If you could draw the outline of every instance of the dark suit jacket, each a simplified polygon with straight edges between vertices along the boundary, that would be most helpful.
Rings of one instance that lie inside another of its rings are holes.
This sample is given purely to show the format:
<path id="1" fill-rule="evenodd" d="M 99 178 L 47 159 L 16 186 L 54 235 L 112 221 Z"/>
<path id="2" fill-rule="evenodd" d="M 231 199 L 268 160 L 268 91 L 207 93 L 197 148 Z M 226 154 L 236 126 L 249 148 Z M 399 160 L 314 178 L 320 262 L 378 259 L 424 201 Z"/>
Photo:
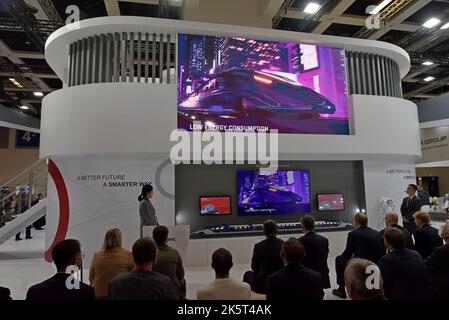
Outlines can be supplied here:
<path id="1" fill-rule="evenodd" d="M 368 227 L 361 227 L 352 231 L 348 233 L 346 247 L 344 251 L 341 256 L 342 261 L 345 265 L 351 258 L 361 258 L 369 260 L 377 264 L 378 260 L 385 254 L 381 241 L 381 237 L 379 232 Z"/>
<path id="2" fill-rule="evenodd" d="M 8 288 L 0 287 L 0 301 L 4 301 L 11 300 L 13 299 L 10 297 L 10 290 Z"/>
<path id="3" fill-rule="evenodd" d="M 425 261 L 428 271 L 430 275 L 435 299 L 440 299 L 449 300 L 449 243 L 444 245 L 436 248 L 432 253 Z"/>
<path id="4" fill-rule="evenodd" d="M 415 248 L 412 237 L 410 232 L 402 226 L 401 226 L 397 224 L 390 226 L 396 228 L 397 228 L 404 232 L 406 239 L 406 248 L 410 249 L 411 250 L 415 250 Z M 386 247 L 385 249 L 383 238 L 384 238 L 385 229 L 384 229 L 380 231 L 382 244 L 384 249 L 384 253 L 386 251 Z"/>
<path id="5" fill-rule="evenodd" d="M 323 288 L 330 288 L 329 270 L 327 262 L 329 251 L 329 243 L 328 239 L 314 232 L 309 232 L 297 240 L 304 245 L 305 249 L 305 256 L 302 262 L 303 265 L 308 268 L 320 273 L 322 277 L 323 283 Z"/>
<path id="6" fill-rule="evenodd" d="M 400 210 L 401 210 L 401 215 L 409 221 L 407 222 L 411 222 L 415 219 L 413 219 L 413 214 L 418 211 L 420 211 L 423 204 L 422 203 L 422 199 L 416 196 L 414 196 L 409 202 L 409 197 L 405 197 L 403 200 Z"/>
<path id="7" fill-rule="evenodd" d="M 81 282 L 79 289 L 68 289 L 66 286 L 66 281 L 69 275 L 65 273 L 57 273 L 52 277 L 44 281 L 29 288 L 26 296 L 26 300 L 95 300 L 95 292 L 93 288 Z"/>
<path id="8" fill-rule="evenodd" d="M 435 248 L 443 245 L 443 240 L 439 235 L 437 229 L 428 225 L 426 225 L 421 228 L 416 229 L 414 234 L 415 244 L 415 248 L 421 255 L 423 259 L 426 259 L 432 252 Z"/>
<path id="9" fill-rule="evenodd" d="M 384 283 L 385 296 L 389 299 L 394 300 L 414 300 L 431 299 L 431 289 L 430 278 L 423 260 L 419 254 L 415 251 L 404 248 L 402 249 L 398 249 L 382 257 L 378 263 Z"/>
<path id="10" fill-rule="evenodd" d="M 299 301 L 308 300 L 322 300 L 324 295 L 321 275 L 317 272 L 310 269 L 300 264 L 289 264 L 279 271 L 269 276 L 266 283 L 266 294 L 267 300 L 295 300 Z"/>
<path id="11" fill-rule="evenodd" d="M 265 293 L 265 285 L 267 277 L 273 273 L 282 269 L 284 265 L 283 261 L 280 256 L 280 252 L 282 248 L 283 240 L 276 238 L 268 238 L 254 245 L 251 267 L 254 273 L 254 279 L 251 285 L 252 290 L 258 293 Z"/>

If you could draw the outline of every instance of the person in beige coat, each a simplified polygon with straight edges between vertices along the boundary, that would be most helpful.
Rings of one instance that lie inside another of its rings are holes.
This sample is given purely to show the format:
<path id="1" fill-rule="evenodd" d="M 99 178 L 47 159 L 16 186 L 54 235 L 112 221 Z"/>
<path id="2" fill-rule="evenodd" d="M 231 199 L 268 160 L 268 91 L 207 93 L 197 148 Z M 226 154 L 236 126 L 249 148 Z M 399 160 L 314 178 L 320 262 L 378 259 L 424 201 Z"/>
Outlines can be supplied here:
<path id="1" fill-rule="evenodd" d="M 99 299 L 104 299 L 107 297 L 109 281 L 117 275 L 121 273 L 129 271 L 134 268 L 134 263 L 132 253 L 128 250 L 122 247 L 122 235 L 120 229 L 115 228 L 106 232 L 102 249 L 94 254 L 90 267 L 89 278 L 91 286 L 95 288 L 96 298 Z"/>

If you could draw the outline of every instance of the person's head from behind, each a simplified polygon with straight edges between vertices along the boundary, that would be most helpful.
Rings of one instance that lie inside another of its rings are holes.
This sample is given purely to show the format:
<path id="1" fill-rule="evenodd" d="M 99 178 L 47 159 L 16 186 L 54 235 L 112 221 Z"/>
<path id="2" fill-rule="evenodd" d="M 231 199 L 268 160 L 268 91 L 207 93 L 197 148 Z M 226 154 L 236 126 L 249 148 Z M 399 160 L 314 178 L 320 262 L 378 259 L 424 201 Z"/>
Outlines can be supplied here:
<path id="1" fill-rule="evenodd" d="M 82 261 L 82 257 L 81 246 L 79 241 L 74 239 L 66 239 L 56 244 L 52 249 L 52 255 L 53 261 L 56 267 L 58 272 L 66 272 L 69 266 L 76 266 L 81 269 Z"/>
<path id="2" fill-rule="evenodd" d="M 399 249 L 405 248 L 406 244 L 406 237 L 403 231 L 397 228 L 393 227 L 387 227 L 384 233 L 384 244 L 386 248 L 390 251 L 393 251 Z"/>
<path id="3" fill-rule="evenodd" d="M 305 255 L 305 249 L 303 245 L 297 240 L 293 238 L 291 238 L 284 242 L 282 246 L 281 253 L 280 252 L 281 257 L 283 260 L 285 265 L 292 264 L 300 264 L 303 259 Z"/>
<path id="4" fill-rule="evenodd" d="M 386 228 L 387 227 L 399 224 L 398 223 L 398 214 L 394 213 L 387 213 L 384 218 Z"/>
<path id="5" fill-rule="evenodd" d="M 441 228 L 441 237 L 447 245 L 448 243 L 449 245 L 449 219 Z"/>
<path id="6" fill-rule="evenodd" d="M 108 230 L 105 235 L 102 250 L 107 251 L 122 247 L 122 235 L 121 230 L 117 228 L 113 228 L 113 229 Z"/>
<path id="7" fill-rule="evenodd" d="M 37 199 L 38 198 L 40 200 L 44 199 L 43 198 L 43 194 L 42 193 L 38 193 Z"/>
<path id="8" fill-rule="evenodd" d="M 344 274 L 345 284 L 349 297 L 353 300 L 374 300 L 383 297 L 383 282 L 380 271 L 377 265 L 369 260 L 357 258 L 353 258 L 348 263 L 345 268 Z"/>
<path id="9" fill-rule="evenodd" d="M 301 218 L 301 222 L 302 230 L 305 232 L 309 232 L 314 230 L 315 222 L 314 218 L 310 215 L 306 215 Z"/>
<path id="10" fill-rule="evenodd" d="M 156 226 L 153 230 L 153 238 L 157 245 L 158 246 L 162 246 L 166 244 L 167 244 L 169 231 L 168 232 L 168 228 L 164 226 Z"/>
<path id="11" fill-rule="evenodd" d="M 155 242 L 149 237 L 144 237 L 134 242 L 132 249 L 132 253 L 134 261 L 137 269 L 149 269 L 151 270 L 155 263 L 157 258 L 157 247 Z"/>
<path id="12" fill-rule="evenodd" d="M 417 226 L 417 227 L 421 228 L 426 225 L 428 225 L 430 222 L 430 217 L 429 213 L 421 211 L 420 211 L 413 213 L 413 216 L 415 223 Z"/>
<path id="13" fill-rule="evenodd" d="M 353 225 L 355 229 L 357 229 L 367 227 L 368 223 L 368 218 L 366 214 L 361 213 L 357 213 L 354 217 L 353 221 Z"/>
<path id="14" fill-rule="evenodd" d="M 219 248 L 213 252 L 212 257 L 211 267 L 215 270 L 216 278 L 228 278 L 230 270 L 233 266 L 232 256 L 231 252 L 226 249 L 223 248 Z"/>
<path id="15" fill-rule="evenodd" d="M 275 238 L 277 234 L 277 225 L 275 221 L 273 220 L 265 220 L 263 224 L 263 229 L 264 235 L 268 238 Z"/>
<path id="16" fill-rule="evenodd" d="M 424 187 L 422 185 L 418 185 L 417 188 L 418 191 L 421 192 L 425 192 Z"/>
<path id="17" fill-rule="evenodd" d="M 154 194 L 153 187 L 151 184 L 147 184 L 142 187 L 141 193 L 138 198 L 139 201 L 141 201 L 144 199 L 148 199 L 152 198 Z"/>
<path id="18" fill-rule="evenodd" d="M 413 184 L 409 184 L 406 190 L 406 192 L 409 197 L 413 197 L 416 193 L 418 189 L 417 185 Z"/>

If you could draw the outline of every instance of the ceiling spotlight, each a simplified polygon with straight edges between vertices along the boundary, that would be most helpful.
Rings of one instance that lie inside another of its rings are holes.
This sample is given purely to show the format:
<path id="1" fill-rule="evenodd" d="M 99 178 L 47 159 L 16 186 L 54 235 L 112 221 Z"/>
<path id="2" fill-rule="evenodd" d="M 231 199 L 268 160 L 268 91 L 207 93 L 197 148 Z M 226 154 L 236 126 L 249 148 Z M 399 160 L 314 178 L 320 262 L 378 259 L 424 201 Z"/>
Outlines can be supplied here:
<path id="1" fill-rule="evenodd" d="M 389 4 L 392 0 L 385 0 L 383 1 L 372 10 L 369 14 L 374 15 L 378 13 Z"/>
<path id="2" fill-rule="evenodd" d="M 424 77 L 423 81 L 428 82 L 429 82 L 435 79 L 434 77 L 430 76 L 429 76 L 425 78 Z"/>
<path id="3" fill-rule="evenodd" d="M 34 96 L 38 97 L 42 97 L 45 95 L 41 92 L 33 92 Z"/>
<path id="4" fill-rule="evenodd" d="M 422 26 L 426 28 L 430 28 L 429 29 L 434 27 L 441 23 L 442 22 L 438 19 L 436 18 L 432 18 L 428 20 L 422 25 Z"/>
<path id="5" fill-rule="evenodd" d="M 25 105 L 23 105 L 19 107 L 21 110 L 29 110 L 29 107 Z"/>
<path id="6" fill-rule="evenodd" d="M 311 3 L 308 3 L 304 10 L 304 13 L 310 14 L 314 14 L 315 13 L 319 10 L 320 6 L 321 5 L 313 2 L 309 2 Z"/>
<path id="7" fill-rule="evenodd" d="M 429 66 L 435 64 L 431 61 L 424 61 L 422 64 L 422 65 L 427 66 Z"/>
<path id="8" fill-rule="evenodd" d="M 443 29 L 448 29 L 449 27 L 449 22 L 445 24 L 440 28 Z"/>

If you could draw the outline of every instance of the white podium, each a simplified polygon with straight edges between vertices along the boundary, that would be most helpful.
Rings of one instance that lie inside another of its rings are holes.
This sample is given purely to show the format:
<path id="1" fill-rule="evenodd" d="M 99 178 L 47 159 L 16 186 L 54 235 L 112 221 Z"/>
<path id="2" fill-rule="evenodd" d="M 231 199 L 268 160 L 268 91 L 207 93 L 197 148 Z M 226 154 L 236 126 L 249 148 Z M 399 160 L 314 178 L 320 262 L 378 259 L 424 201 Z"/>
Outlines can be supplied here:
<path id="1" fill-rule="evenodd" d="M 189 242 L 190 234 L 190 225 L 175 225 L 173 226 L 166 226 L 169 232 L 168 237 L 168 245 L 174 248 L 178 251 L 182 258 L 184 262 L 186 257 Z M 143 237 L 152 237 L 153 230 L 156 226 L 143 226 Z"/>

